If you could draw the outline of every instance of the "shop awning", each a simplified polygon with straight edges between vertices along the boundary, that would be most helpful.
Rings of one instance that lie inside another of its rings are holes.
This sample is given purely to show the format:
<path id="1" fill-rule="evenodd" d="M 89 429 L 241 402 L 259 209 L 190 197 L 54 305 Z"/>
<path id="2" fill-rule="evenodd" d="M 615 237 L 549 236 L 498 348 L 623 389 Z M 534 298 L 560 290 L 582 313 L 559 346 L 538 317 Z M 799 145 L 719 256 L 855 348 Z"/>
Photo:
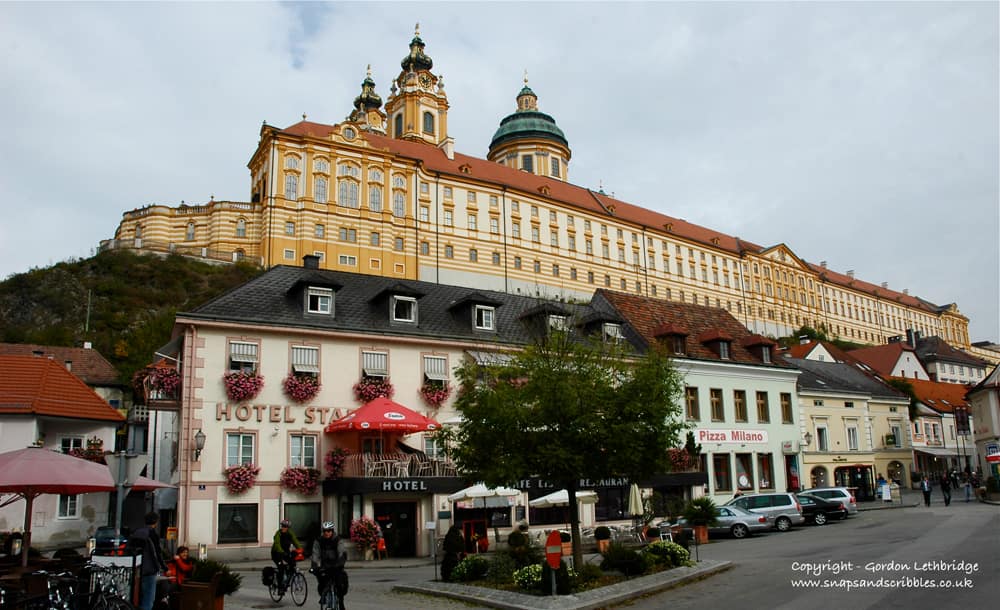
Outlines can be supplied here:
<path id="1" fill-rule="evenodd" d="M 914 450 L 920 452 L 939 457 L 958 457 L 957 449 L 947 448 L 919 447 L 914 447 Z"/>

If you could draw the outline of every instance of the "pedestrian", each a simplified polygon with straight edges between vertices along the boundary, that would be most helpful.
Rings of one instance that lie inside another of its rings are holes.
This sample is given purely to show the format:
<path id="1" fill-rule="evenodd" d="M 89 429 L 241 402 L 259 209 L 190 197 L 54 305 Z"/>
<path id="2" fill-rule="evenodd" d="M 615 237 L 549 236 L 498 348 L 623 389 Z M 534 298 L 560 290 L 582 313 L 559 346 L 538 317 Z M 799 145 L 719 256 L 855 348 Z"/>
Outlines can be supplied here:
<path id="1" fill-rule="evenodd" d="M 127 545 L 133 554 L 141 554 L 140 602 L 139 606 L 140 610 L 151 610 L 155 601 L 158 576 L 168 570 L 163 560 L 160 549 L 160 539 L 156 529 L 159 519 L 158 512 L 149 512 L 144 519 L 144 527 L 139 528 L 132 533 Z"/>
<path id="2" fill-rule="evenodd" d="M 971 494 L 972 490 L 971 479 L 970 475 L 968 473 L 963 476 L 963 485 L 965 493 L 965 502 L 967 503 L 971 501 Z"/>
<path id="3" fill-rule="evenodd" d="M 923 494 L 925 506 L 929 507 L 931 498 L 931 484 L 926 474 L 925 474 L 922 479 L 920 486 Z"/>
<path id="4" fill-rule="evenodd" d="M 945 506 L 949 506 L 951 499 L 951 482 L 947 474 L 941 476 L 940 485 L 942 493 L 944 500 Z"/>

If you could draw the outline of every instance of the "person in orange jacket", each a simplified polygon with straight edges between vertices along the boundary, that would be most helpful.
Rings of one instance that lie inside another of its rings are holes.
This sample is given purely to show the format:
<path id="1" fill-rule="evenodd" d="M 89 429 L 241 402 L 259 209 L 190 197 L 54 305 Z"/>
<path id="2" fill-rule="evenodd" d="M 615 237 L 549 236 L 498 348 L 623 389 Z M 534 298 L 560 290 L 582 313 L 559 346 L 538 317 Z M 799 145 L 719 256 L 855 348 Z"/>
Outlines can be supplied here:
<path id="1" fill-rule="evenodd" d="M 189 548 L 185 546 L 181 546 L 177 548 L 177 553 L 169 563 L 167 573 L 176 583 L 179 587 L 186 580 L 190 578 L 194 569 L 194 562 L 189 555 Z"/>

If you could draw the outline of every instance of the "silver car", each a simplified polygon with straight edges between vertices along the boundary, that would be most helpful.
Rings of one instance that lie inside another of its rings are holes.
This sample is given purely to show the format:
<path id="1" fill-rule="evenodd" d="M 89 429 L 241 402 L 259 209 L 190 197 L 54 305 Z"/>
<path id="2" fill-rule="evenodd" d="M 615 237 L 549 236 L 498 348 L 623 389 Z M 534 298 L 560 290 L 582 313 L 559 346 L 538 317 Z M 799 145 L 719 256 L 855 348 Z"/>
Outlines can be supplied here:
<path id="1" fill-rule="evenodd" d="M 847 514 L 844 518 L 851 515 L 855 515 L 859 512 L 855 496 L 847 487 L 821 487 L 807 490 L 800 492 L 820 497 L 826 500 L 843 503 L 847 510 Z"/>
<path id="2" fill-rule="evenodd" d="M 769 516 L 750 512 L 738 506 L 720 506 L 715 508 L 717 523 L 709 528 L 709 535 L 721 535 L 730 534 L 736 539 L 744 538 L 753 533 L 767 532 L 774 527 L 773 521 Z M 675 526 L 688 527 L 687 519 L 680 518 L 674 525 L 663 521 L 658 525 L 662 530 Z"/>
<path id="3" fill-rule="evenodd" d="M 765 515 L 772 519 L 772 523 L 776 529 L 782 532 L 788 531 L 793 525 L 800 525 L 806 522 L 802 514 L 801 506 L 794 494 L 782 492 L 768 493 L 750 494 L 737 497 L 727 502 L 724 506 L 729 507 L 736 506 L 757 514 Z"/>

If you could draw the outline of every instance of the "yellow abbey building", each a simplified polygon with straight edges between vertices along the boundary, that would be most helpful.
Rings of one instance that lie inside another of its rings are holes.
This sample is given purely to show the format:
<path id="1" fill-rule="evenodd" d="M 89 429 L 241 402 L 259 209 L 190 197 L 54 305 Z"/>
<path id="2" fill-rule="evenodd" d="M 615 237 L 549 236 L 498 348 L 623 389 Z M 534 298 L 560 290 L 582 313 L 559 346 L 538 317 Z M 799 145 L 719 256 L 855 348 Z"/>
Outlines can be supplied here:
<path id="1" fill-rule="evenodd" d="M 333 125 L 304 120 L 283 129 L 265 124 L 250 163 L 250 202 L 212 201 L 201 205 L 173 207 L 154 205 L 126 212 L 114 238 L 102 247 L 181 253 L 229 261 L 247 259 L 264 265 L 299 264 L 304 255 L 317 254 L 326 268 L 564 299 L 587 299 L 597 287 L 725 308 L 757 334 L 787 336 L 804 325 L 825 329 L 833 336 L 861 343 L 879 344 L 910 329 L 969 348 L 968 321 L 953 304 L 943 306 L 855 278 L 853 272 L 839 273 L 801 259 L 784 243 L 766 247 L 639 207 L 569 182 L 572 155 L 567 138 L 551 116 L 540 111 L 533 91 L 526 84 L 516 96 L 516 111 L 501 120 L 485 160 L 457 153 L 448 131 L 448 100 L 443 83 L 417 32 L 384 104 L 368 71 L 349 117 Z"/>

